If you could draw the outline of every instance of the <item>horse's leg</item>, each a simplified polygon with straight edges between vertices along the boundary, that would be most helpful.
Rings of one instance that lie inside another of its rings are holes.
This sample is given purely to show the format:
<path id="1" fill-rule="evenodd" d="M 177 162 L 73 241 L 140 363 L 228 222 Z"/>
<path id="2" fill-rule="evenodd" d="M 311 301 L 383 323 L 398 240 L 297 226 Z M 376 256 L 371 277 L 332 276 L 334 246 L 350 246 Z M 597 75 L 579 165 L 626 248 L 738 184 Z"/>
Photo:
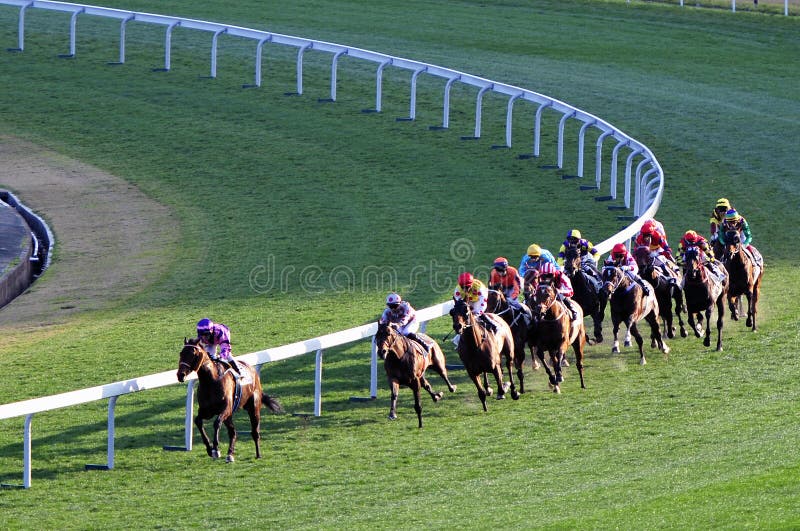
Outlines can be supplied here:
<path id="1" fill-rule="evenodd" d="M 581 388 L 584 389 L 586 388 L 584 381 L 583 366 L 583 362 L 585 342 L 585 330 L 582 330 L 578 335 L 576 339 L 572 345 L 573 349 L 576 359 L 576 366 L 580 376 Z"/>
<path id="2" fill-rule="evenodd" d="M 422 409 L 420 397 L 420 378 L 413 380 L 409 386 L 413 392 L 414 400 L 414 408 L 418 418 L 418 428 L 422 428 Z M 430 388 L 430 384 L 426 382 L 427 386 L 427 389 L 433 397 L 433 394 Z"/>
<path id="3" fill-rule="evenodd" d="M 544 348 L 543 350 L 540 345 L 537 349 L 537 353 L 542 365 L 547 373 L 549 386 L 553 389 L 557 386 L 557 380 L 556 373 L 551 371 L 551 367 L 545 362 L 544 353 Z"/>
<path id="4" fill-rule="evenodd" d="M 640 364 L 645 366 L 646 362 L 643 346 L 643 339 L 638 329 L 637 321 L 630 320 L 630 322 L 625 322 L 628 326 L 628 333 L 633 336 L 637 344 L 640 356 Z"/>
<path id="5" fill-rule="evenodd" d="M 666 354 L 669 354 L 670 349 L 664 340 L 659 323 L 659 316 L 655 311 L 651 311 L 646 317 L 651 329 L 651 338 L 655 341 L 657 348 Z"/>
<path id="6" fill-rule="evenodd" d="M 389 380 L 391 398 L 390 399 L 390 411 L 388 417 L 391 421 L 397 419 L 396 410 L 397 401 L 399 390 L 399 383 L 393 379 Z"/>
<path id="7" fill-rule="evenodd" d="M 441 350 L 434 348 L 434 352 L 432 354 L 432 368 L 445 382 L 450 392 L 454 392 L 458 386 L 452 384 L 449 378 L 446 366 L 445 356 Z"/>
<path id="8" fill-rule="evenodd" d="M 512 336 L 508 336 L 504 341 L 504 345 L 501 354 L 501 363 L 504 356 L 506 362 L 512 399 L 514 400 L 518 400 L 520 396 L 516 388 L 513 376 L 512 365 L 516 365 L 515 354 L 515 349 Z M 502 368 L 499 369 L 502 375 Z M 504 387 L 504 391 L 508 390 Z"/>
<path id="9" fill-rule="evenodd" d="M 203 424 L 203 418 L 200 413 L 194 418 L 194 422 L 198 429 L 202 440 L 206 447 L 208 455 L 215 458 L 219 457 L 218 451 L 216 457 L 213 453 L 215 449 L 212 446 Z"/>
<path id="10" fill-rule="evenodd" d="M 594 343 L 600 343 L 603 341 L 602 328 L 602 323 L 603 315 L 599 312 L 601 311 L 597 311 L 591 315 L 593 323 Z"/>
<path id="11" fill-rule="evenodd" d="M 620 326 L 620 321 L 612 317 L 613 328 L 612 331 L 613 334 L 612 353 L 619 353 L 620 351 L 619 347 L 618 334 Z"/>
<path id="12" fill-rule="evenodd" d="M 739 320 L 738 311 L 738 307 L 740 304 L 739 300 L 741 296 L 733 296 L 729 294 L 727 298 L 729 307 L 731 314 L 731 318 L 734 322 Z"/>
<path id="13" fill-rule="evenodd" d="M 703 343 L 705 347 L 710 347 L 711 321 L 711 317 L 713 305 L 705 311 L 706 324 L 706 328 Z"/>
<path id="14" fill-rule="evenodd" d="M 675 307 L 675 316 L 678 321 L 680 332 L 681 337 L 685 338 L 688 336 L 683 319 L 681 313 L 685 310 L 684 305 L 683 295 L 681 290 L 676 286 L 672 286 L 671 290 L 671 294 Z"/>
<path id="15" fill-rule="evenodd" d="M 226 460 L 228 462 L 234 462 L 235 444 L 237 440 L 237 433 L 233 421 L 233 413 L 223 421 L 223 422 L 227 429 L 228 434 L 229 438 L 229 447 Z"/>
<path id="16" fill-rule="evenodd" d="M 481 384 L 480 373 L 468 373 L 475 386 L 478 392 L 478 395 L 483 407 L 484 411 L 488 411 L 486 403 L 486 397 L 488 393 Z M 484 378 L 485 380 L 485 373 L 483 373 Z"/>
<path id="17" fill-rule="evenodd" d="M 493 394 L 493 390 L 490 386 L 488 380 L 488 376 L 486 372 L 484 372 L 483 375 L 483 387 L 485 390 L 487 396 L 492 396 Z"/>
<path id="18" fill-rule="evenodd" d="M 260 445 L 260 408 L 255 407 L 253 400 L 244 408 L 247 410 L 250 420 L 251 428 L 251 435 L 255 445 L 256 455 L 256 459 L 261 458 Z M 261 392 L 257 388 L 254 392 Z"/>
<path id="19" fill-rule="evenodd" d="M 443 396 L 443 392 L 435 392 L 432 387 L 429 381 L 425 378 L 424 373 L 419 377 L 419 383 L 430 395 L 434 402 L 438 402 Z"/>
<path id="20" fill-rule="evenodd" d="M 212 458 L 216 458 L 220 457 L 219 452 L 219 433 L 222 422 L 221 415 L 217 416 L 213 424 L 214 430 L 212 445 Z"/>
<path id="21" fill-rule="evenodd" d="M 718 310 L 717 329 L 718 333 L 717 346 L 716 350 L 720 352 L 723 351 L 722 342 L 722 330 L 724 322 L 724 301 L 721 295 L 717 300 L 717 312 Z M 710 318 L 710 311 L 709 313 L 709 320 Z"/>
<path id="22" fill-rule="evenodd" d="M 751 322 L 753 332 L 757 331 L 756 319 L 757 309 L 757 305 L 760 294 L 760 276 L 754 283 L 752 291 L 752 324 Z"/>
<path id="23" fill-rule="evenodd" d="M 520 394 L 525 392 L 524 387 L 524 373 L 525 349 L 524 338 L 520 335 L 518 344 L 515 337 L 515 349 L 516 349 L 514 361 L 519 382 L 519 392 Z"/>

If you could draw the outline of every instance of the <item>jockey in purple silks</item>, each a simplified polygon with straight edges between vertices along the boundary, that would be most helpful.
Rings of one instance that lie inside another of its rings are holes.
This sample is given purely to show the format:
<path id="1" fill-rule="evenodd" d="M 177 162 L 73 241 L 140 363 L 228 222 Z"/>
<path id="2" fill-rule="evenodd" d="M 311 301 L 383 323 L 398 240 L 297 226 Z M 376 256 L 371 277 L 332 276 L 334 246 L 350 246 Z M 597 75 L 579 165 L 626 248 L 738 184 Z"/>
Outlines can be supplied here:
<path id="1" fill-rule="evenodd" d="M 197 336 L 202 346 L 213 360 L 220 360 L 230 365 L 234 372 L 237 378 L 241 376 L 241 372 L 231 353 L 230 332 L 226 325 L 219 323 L 215 323 L 207 318 L 203 318 L 197 324 Z"/>

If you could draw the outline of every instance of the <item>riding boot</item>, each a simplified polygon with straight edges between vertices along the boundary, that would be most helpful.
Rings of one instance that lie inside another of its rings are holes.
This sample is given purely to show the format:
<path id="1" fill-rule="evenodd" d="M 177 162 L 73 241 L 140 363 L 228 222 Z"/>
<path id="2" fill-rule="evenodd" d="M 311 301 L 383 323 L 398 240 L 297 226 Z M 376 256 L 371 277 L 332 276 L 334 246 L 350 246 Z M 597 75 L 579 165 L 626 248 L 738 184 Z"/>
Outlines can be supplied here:
<path id="1" fill-rule="evenodd" d="M 637 283 L 642 289 L 645 295 L 649 297 L 651 293 L 651 291 L 650 287 L 641 277 L 637 276 L 633 277 Z"/>
<path id="2" fill-rule="evenodd" d="M 424 340 L 413 332 L 410 332 L 405 336 L 413 340 L 422 345 L 424 354 L 428 355 L 431 351 L 431 345 Z"/>
<path id="3" fill-rule="evenodd" d="M 238 379 L 239 378 L 240 378 L 242 374 L 238 365 L 235 359 L 232 358 L 227 362 L 233 371 L 234 373 L 234 377 Z"/>
<path id="4" fill-rule="evenodd" d="M 484 314 L 481 314 L 480 319 L 483 323 L 485 325 L 486 329 L 493 333 L 497 333 L 497 328 L 493 322 Z"/>
<path id="5" fill-rule="evenodd" d="M 568 309 L 570 310 L 572 318 L 572 321 L 577 321 L 579 316 L 574 306 L 573 302 L 571 298 L 565 297 L 563 302 L 564 302 Z"/>

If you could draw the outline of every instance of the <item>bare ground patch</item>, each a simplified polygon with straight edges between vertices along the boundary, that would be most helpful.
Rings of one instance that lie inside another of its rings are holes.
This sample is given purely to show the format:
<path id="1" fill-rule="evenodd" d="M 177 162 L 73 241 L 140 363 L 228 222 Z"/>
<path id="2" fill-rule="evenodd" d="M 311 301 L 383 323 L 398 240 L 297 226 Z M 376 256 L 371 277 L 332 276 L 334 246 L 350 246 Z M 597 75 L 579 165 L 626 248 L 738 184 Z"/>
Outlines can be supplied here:
<path id="1" fill-rule="evenodd" d="M 88 165 L 19 139 L 0 135 L 0 186 L 8 188 L 25 204 L 46 220 L 55 235 L 55 259 L 48 270 L 22 295 L 0 310 L 0 328 L 39 327 L 43 325 L 59 323 L 78 312 L 105 308 L 141 290 L 168 268 L 170 252 L 177 237 L 169 209 L 148 197 L 131 184 Z"/>

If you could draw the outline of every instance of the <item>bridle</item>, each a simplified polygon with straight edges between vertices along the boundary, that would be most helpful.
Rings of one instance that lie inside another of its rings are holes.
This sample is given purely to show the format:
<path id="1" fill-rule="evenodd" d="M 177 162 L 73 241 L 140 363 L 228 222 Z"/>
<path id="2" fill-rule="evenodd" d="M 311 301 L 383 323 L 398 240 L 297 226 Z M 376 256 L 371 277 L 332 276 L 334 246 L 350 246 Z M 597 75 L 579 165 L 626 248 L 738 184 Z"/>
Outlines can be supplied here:
<path id="1" fill-rule="evenodd" d="M 535 298 L 536 306 L 539 308 L 538 315 L 539 320 L 549 320 L 544 317 L 553 307 L 557 301 L 556 288 L 549 284 L 543 284 L 538 287 L 536 293 Z M 553 321 L 560 321 L 563 316 L 564 311 L 563 306 L 557 315 L 553 309 Z M 539 300 L 539 295 L 547 293 L 547 299 L 543 301 Z M 552 297 L 550 293 L 550 292 L 552 292 Z"/>

